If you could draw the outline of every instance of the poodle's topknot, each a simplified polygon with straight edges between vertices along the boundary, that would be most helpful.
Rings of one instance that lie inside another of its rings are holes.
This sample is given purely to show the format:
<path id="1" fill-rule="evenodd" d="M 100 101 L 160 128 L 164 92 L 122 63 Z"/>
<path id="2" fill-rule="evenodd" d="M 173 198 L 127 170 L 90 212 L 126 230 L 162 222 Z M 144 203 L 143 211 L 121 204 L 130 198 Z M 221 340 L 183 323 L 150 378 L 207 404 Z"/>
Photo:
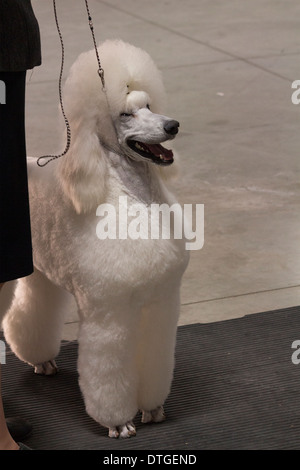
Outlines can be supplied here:
<path id="1" fill-rule="evenodd" d="M 106 99 L 98 73 L 98 65 L 94 49 L 81 54 L 71 68 L 65 87 L 65 109 L 72 120 L 77 115 L 88 114 L 93 118 L 96 113 L 100 120 L 107 118 L 108 111 L 114 119 L 122 110 L 125 104 L 127 94 L 133 91 L 144 91 L 151 97 L 151 107 L 154 113 L 162 113 L 165 101 L 165 94 L 161 74 L 149 54 L 143 50 L 120 40 L 108 40 L 98 46 L 99 54 L 104 73 L 107 97 L 110 109 L 107 108 Z"/>

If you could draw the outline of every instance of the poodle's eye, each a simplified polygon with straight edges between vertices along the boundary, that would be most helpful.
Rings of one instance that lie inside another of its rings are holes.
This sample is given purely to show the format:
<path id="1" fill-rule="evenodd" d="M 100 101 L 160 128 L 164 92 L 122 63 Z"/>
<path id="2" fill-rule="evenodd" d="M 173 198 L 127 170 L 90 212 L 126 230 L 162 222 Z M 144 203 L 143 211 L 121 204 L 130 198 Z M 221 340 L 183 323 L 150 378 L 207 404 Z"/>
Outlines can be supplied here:
<path id="1" fill-rule="evenodd" d="M 148 107 L 146 108 L 150 110 L 150 105 L 148 103 L 146 107 Z"/>
<path id="2" fill-rule="evenodd" d="M 123 117 L 129 117 L 133 115 L 130 113 L 121 113 L 120 116 Z"/>

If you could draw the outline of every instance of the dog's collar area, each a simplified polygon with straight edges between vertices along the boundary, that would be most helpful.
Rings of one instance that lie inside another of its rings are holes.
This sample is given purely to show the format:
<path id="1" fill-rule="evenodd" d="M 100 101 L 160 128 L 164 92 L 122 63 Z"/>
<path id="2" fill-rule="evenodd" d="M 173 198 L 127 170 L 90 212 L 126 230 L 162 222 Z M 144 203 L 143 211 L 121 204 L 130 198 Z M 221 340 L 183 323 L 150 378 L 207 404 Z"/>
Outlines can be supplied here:
<path id="1" fill-rule="evenodd" d="M 151 160 L 155 163 L 159 165 L 169 165 L 173 163 L 174 159 L 172 150 L 166 149 L 160 144 L 147 144 L 139 141 L 133 140 L 127 140 L 127 144 L 133 151 L 137 153 L 143 157 Z"/>

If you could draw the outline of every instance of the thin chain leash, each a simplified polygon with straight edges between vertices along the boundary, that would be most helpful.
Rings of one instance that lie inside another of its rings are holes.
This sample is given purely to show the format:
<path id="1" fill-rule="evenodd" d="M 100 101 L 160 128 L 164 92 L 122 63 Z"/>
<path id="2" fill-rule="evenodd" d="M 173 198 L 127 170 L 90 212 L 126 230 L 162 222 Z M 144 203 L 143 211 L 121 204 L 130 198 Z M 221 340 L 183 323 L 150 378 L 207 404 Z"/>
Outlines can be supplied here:
<path id="1" fill-rule="evenodd" d="M 91 32 L 93 40 L 96 56 L 98 64 L 98 73 L 102 83 L 102 89 L 104 92 L 106 91 L 105 86 L 104 71 L 101 65 L 100 59 L 99 55 L 96 41 L 94 32 L 94 28 L 92 18 L 90 14 L 88 3 L 88 2 L 89 1 L 85 0 L 85 3 L 88 17 L 89 25 Z"/>
<path id="2" fill-rule="evenodd" d="M 46 155 L 42 156 L 37 159 L 37 165 L 41 167 L 45 166 L 50 162 L 63 156 L 68 152 L 71 144 L 71 128 L 64 109 L 62 95 L 62 80 L 63 74 L 65 53 L 64 49 L 64 45 L 61 31 L 59 25 L 57 14 L 56 4 L 56 0 L 53 0 L 53 6 L 56 26 L 60 40 L 61 46 L 61 66 L 59 78 L 59 98 L 61 109 L 62 114 L 64 119 L 67 133 L 67 140 L 65 150 L 61 154 L 57 155 Z M 92 35 L 95 50 L 98 66 L 98 74 L 101 80 L 102 84 L 102 89 L 105 93 L 105 88 L 104 71 L 101 65 L 100 59 L 97 47 L 92 19 L 89 9 L 88 2 L 89 1 L 85 0 L 85 2 L 88 18 L 89 25 Z M 48 160 L 42 163 L 40 161 L 47 158 Z"/>

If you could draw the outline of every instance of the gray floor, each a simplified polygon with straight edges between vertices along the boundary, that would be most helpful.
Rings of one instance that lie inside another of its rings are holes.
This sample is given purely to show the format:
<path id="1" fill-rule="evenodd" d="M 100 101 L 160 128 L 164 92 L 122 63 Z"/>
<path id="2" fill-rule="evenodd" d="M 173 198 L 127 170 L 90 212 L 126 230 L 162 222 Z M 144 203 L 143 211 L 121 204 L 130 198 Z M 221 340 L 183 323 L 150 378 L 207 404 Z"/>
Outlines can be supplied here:
<path id="1" fill-rule="evenodd" d="M 107 1 L 89 0 L 97 41 L 118 37 L 147 50 L 162 70 L 168 97 L 168 114 L 179 120 L 181 125 L 176 147 L 181 157 L 181 175 L 174 188 L 181 203 L 205 204 L 205 242 L 202 250 L 191 252 L 191 261 L 182 284 L 182 304 L 180 324 L 217 321 L 269 310 L 298 305 L 300 300 L 300 259 L 299 255 L 300 211 L 299 203 L 300 107 L 291 103 L 292 82 L 300 77 L 300 5 L 298 0 L 190 0 L 113 0 Z M 63 149 L 57 146 L 58 134 L 57 116 L 60 45 L 53 16 L 52 3 L 32 0 L 42 33 L 43 65 L 28 74 L 27 103 L 28 154 L 36 156 Z M 83 0 L 57 0 L 58 15 L 65 45 L 65 73 L 80 53 L 93 47 Z M 70 311 L 65 330 L 65 339 L 72 339 L 76 333 L 76 317 Z"/>

